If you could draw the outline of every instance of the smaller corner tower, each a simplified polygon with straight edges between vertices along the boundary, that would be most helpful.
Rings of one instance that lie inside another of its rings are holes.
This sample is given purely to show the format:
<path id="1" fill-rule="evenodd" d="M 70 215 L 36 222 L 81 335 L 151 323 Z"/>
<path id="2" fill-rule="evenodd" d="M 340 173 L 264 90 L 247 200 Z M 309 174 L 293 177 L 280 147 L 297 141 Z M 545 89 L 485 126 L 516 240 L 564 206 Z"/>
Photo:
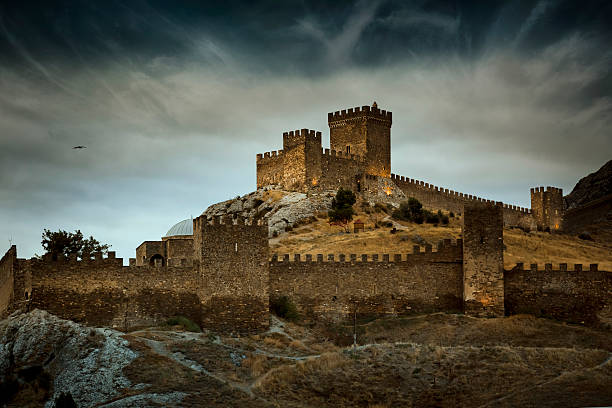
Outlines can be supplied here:
<path id="1" fill-rule="evenodd" d="M 319 182 L 322 173 L 321 164 L 322 149 L 321 132 L 315 132 L 314 130 L 302 129 L 283 133 L 283 177 L 282 184 L 287 188 L 294 190 L 301 190 L 305 191 L 314 186 Z"/>
<path id="2" fill-rule="evenodd" d="M 391 173 L 391 156 L 390 133 L 392 122 L 392 113 L 385 110 L 380 110 L 375 101 L 372 106 L 365 106 L 352 108 L 345 110 L 328 113 L 328 123 L 330 130 L 330 149 L 348 154 L 354 154 L 364 157 L 366 161 L 366 174 L 389 178 Z"/>
<path id="3" fill-rule="evenodd" d="M 531 188 L 530 192 L 531 198 L 531 207 L 534 220 L 539 230 L 546 230 L 555 231 L 560 229 L 564 211 L 563 196 L 563 191 L 559 188 L 548 186 L 546 188 L 540 187 Z"/>
<path id="4" fill-rule="evenodd" d="M 267 222 L 258 221 L 248 225 L 243 218 L 216 217 L 208 221 L 205 215 L 193 220 L 195 256 L 199 264 L 200 283 L 198 293 L 202 307 L 202 326 L 225 333 L 255 333 L 267 330 L 269 326 L 269 270 L 268 229 Z"/>
<path id="5" fill-rule="evenodd" d="M 504 316 L 503 247 L 503 211 L 502 204 L 473 203 L 465 206 L 464 210 L 463 241 L 463 289 L 464 310 L 466 314 L 476 316 Z"/>

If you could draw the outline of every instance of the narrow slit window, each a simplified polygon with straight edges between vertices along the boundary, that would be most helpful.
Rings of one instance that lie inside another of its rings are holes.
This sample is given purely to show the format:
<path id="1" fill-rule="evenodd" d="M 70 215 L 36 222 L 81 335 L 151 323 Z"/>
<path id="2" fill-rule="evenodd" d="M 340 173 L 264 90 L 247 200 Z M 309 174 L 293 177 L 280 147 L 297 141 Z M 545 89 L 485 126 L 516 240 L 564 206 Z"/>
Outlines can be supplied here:
<path id="1" fill-rule="evenodd" d="M 236 241 L 235 246 L 235 252 L 238 252 L 238 244 Z"/>

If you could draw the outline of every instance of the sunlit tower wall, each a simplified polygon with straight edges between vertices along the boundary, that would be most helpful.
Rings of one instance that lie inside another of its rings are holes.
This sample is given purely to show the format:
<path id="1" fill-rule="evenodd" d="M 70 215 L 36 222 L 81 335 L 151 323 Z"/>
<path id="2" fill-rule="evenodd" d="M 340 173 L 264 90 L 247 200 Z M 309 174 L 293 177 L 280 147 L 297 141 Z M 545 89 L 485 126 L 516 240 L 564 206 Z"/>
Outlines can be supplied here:
<path id="1" fill-rule="evenodd" d="M 539 230 L 546 230 L 555 231 L 560 229 L 564 211 L 563 198 L 563 191 L 559 188 L 548 186 L 546 188 L 542 187 L 531 188 L 531 206 L 533 217 Z"/>

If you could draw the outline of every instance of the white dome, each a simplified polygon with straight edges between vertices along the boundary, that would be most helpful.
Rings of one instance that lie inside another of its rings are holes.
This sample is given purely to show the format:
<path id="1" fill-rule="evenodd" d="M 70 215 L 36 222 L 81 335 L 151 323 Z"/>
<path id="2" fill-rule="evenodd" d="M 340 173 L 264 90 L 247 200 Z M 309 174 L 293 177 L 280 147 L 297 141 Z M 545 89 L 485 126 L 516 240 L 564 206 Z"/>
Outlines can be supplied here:
<path id="1" fill-rule="evenodd" d="M 186 219 L 179 222 L 173 226 L 169 229 L 165 236 L 166 237 L 181 235 L 193 235 L 193 219 Z"/>

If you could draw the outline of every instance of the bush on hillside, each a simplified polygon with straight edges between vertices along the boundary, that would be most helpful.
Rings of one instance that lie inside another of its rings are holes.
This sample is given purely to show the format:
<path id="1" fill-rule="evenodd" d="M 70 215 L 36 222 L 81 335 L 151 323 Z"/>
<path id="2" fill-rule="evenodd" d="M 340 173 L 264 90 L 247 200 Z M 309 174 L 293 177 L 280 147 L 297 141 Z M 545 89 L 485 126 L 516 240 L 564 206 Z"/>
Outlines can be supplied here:
<path id="1" fill-rule="evenodd" d="M 202 332 L 201 328 L 194 322 L 188 318 L 184 316 L 176 316 L 171 318 L 166 321 L 166 325 L 171 326 L 181 326 L 184 330 L 192 332 Z"/>
<path id="2" fill-rule="evenodd" d="M 288 296 L 284 296 L 277 297 L 272 297 L 270 300 L 270 309 L 273 313 L 279 317 L 289 320 L 295 320 L 299 319 L 299 314 L 295 305 Z"/>

